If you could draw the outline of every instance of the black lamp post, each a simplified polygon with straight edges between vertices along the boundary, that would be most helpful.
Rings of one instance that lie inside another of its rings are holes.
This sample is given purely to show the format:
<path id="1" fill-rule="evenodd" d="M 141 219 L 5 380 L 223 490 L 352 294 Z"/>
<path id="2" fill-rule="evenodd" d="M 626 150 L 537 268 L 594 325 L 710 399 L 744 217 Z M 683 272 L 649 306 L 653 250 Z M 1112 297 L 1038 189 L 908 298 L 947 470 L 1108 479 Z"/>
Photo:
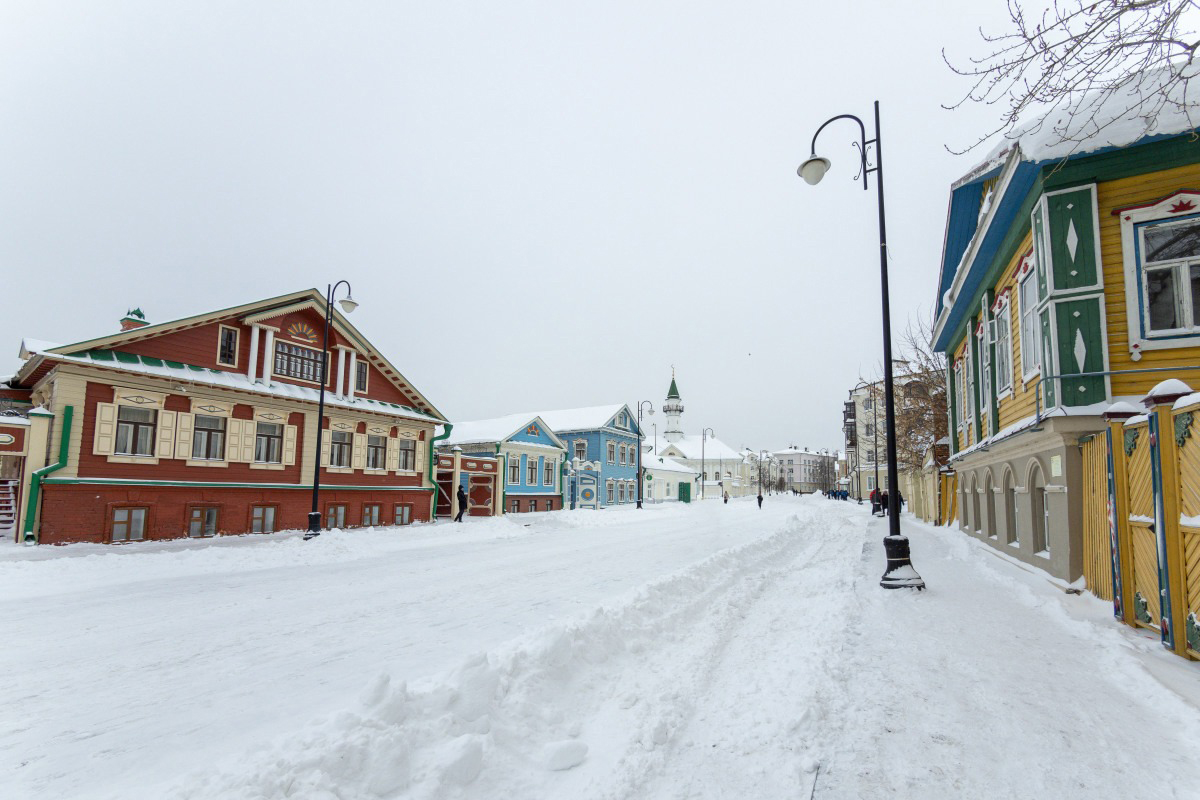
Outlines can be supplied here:
<path id="1" fill-rule="evenodd" d="M 924 588 L 924 582 L 911 564 L 909 542 L 901 533 L 899 521 L 899 498 L 897 490 L 897 461 L 895 431 L 893 368 L 891 341 L 885 214 L 879 111 L 879 104 L 877 100 L 874 104 L 875 137 L 868 140 L 864 123 L 856 115 L 844 114 L 830 118 L 816 130 L 810 148 L 810 156 L 797 170 L 797 174 L 809 184 L 814 185 L 820 181 L 831 166 L 831 161 L 816 154 L 816 142 L 820 132 L 831 123 L 840 119 L 852 119 L 860 128 L 861 139 L 853 144 L 859 149 L 859 168 L 864 190 L 868 189 L 868 175 L 875 172 L 876 178 L 879 234 L 880 238 L 880 264 L 886 423 L 889 534 L 884 541 L 888 561 L 880 584 L 885 588 Z M 874 166 L 869 165 L 867 153 L 874 146 Z"/>
<path id="2" fill-rule="evenodd" d="M 702 456 L 701 493 L 701 499 L 705 499 L 705 485 L 707 482 L 705 451 L 706 438 L 711 435 L 715 439 L 715 434 L 712 428 L 705 428 L 702 432 Z"/>
<path id="3" fill-rule="evenodd" d="M 643 486 L 644 478 L 642 466 L 642 442 L 643 438 L 641 420 L 642 422 L 642 411 L 644 406 L 648 406 L 647 415 L 654 415 L 654 410 L 651 401 L 645 400 L 638 403 L 638 441 L 637 464 L 636 472 L 638 485 L 637 494 L 636 508 L 640 510 L 643 506 Z"/>
<path id="4" fill-rule="evenodd" d="M 323 338 L 322 361 L 320 367 L 321 376 L 319 394 L 318 415 L 316 425 L 314 471 L 311 506 L 311 510 L 308 516 L 308 530 L 303 537 L 306 541 L 320 535 L 322 524 L 319 507 L 320 463 L 325 396 L 329 357 L 328 346 L 332 315 L 332 305 L 335 292 L 344 283 L 347 288 L 347 297 L 339 302 L 346 313 L 352 312 L 358 305 L 352 298 L 352 291 L 348 281 L 342 280 L 327 288 L 326 301 L 326 311 Z M 354 376 L 350 376 L 350 380 L 354 380 Z"/>

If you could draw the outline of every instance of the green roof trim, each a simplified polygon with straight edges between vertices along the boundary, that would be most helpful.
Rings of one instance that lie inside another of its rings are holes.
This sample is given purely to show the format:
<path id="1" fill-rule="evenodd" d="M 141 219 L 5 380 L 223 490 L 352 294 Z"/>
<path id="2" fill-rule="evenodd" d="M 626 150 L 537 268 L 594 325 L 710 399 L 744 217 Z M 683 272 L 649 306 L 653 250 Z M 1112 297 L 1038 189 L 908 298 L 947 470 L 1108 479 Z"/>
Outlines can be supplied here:
<path id="1" fill-rule="evenodd" d="M 670 386 L 667 397 L 667 399 L 671 400 L 676 399 L 681 399 L 680 396 L 675 379 L 673 376 Z"/>

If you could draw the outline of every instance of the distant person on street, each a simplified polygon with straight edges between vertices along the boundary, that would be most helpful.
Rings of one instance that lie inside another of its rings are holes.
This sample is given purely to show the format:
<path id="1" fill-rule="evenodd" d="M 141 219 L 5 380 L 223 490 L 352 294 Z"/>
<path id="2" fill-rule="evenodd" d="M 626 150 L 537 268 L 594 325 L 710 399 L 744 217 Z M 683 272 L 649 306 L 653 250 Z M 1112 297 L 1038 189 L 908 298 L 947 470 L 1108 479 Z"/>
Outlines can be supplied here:
<path id="1" fill-rule="evenodd" d="M 723 501 L 726 505 L 727 504 L 729 500 L 729 495 L 728 491 L 725 491 L 723 495 Z"/>
<path id="2" fill-rule="evenodd" d="M 889 512 L 888 497 L 888 493 L 885 489 L 880 496 L 881 510 L 883 516 L 887 516 Z"/>
<path id="3" fill-rule="evenodd" d="M 758 507 L 761 509 L 763 501 L 763 496 L 760 492 L 757 496 Z"/>
<path id="4" fill-rule="evenodd" d="M 457 489 L 457 500 L 459 507 L 458 513 L 455 518 L 455 522 L 462 523 L 462 518 L 468 507 L 468 497 L 461 485 Z"/>
<path id="5" fill-rule="evenodd" d="M 876 515 L 879 513 L 880 497 L 879 491 L 877 488 L 871 490 L 869 497 L 871 505 L 871 511 L 872 515 Z"/>

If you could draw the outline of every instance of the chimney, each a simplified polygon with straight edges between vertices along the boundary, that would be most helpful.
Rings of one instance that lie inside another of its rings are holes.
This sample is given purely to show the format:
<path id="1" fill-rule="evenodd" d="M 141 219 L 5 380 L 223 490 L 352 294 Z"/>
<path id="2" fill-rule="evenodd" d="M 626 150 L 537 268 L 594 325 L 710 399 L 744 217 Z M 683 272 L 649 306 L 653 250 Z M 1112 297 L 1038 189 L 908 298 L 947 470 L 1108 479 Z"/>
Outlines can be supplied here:
<path id="1" fill-rule="evenodd" d="M 140 308 L 130 310 L 120 321 L 121 329 L 122 332 L 146 326 L 148 323 L 143 312 Z"/>

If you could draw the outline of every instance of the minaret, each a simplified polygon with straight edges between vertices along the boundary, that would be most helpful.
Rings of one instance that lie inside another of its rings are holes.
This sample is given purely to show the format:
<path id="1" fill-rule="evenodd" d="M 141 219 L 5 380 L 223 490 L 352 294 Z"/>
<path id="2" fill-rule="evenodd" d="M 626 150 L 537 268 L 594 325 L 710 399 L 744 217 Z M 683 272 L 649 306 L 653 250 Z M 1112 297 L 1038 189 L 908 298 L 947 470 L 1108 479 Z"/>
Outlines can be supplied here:
<path id="1" fill-rule="evenodd" d="M 684 408 L 675 380 L 674 368 L 672 368 L 672 379 L 666 399 L 663 404 L 662 410 L 666 417 L 666 423 L 663 435 L 666 441 L 673 443 L 679 441 L 683 436 L 681 425 L 681 418 Z"/>

